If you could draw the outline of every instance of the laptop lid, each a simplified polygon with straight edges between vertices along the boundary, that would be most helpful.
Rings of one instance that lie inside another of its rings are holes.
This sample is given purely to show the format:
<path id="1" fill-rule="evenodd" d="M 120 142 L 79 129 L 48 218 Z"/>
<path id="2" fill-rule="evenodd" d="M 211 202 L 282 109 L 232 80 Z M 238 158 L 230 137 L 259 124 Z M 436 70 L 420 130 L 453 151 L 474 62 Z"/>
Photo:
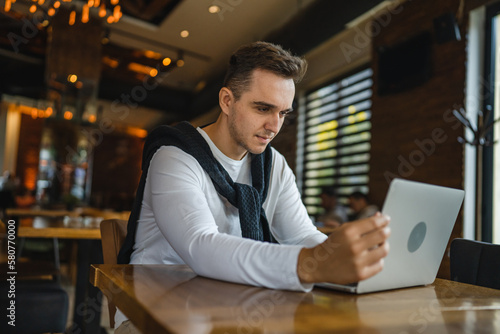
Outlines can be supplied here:
<path id="1" fill-rule="evenodd" d="M 394 179 L 391 183 L 381 212 L 391 217 L 391 234 L 388 241 L 390 246 L 389 254 L 384 260 L 384 267 L 382 271 L 374 276 L 355 285 L 342 285 L 326 283 L 317 284 L 318 286 L 333 289 L 355 293 L 363 293 L 429 284 L 435 280 L 440 265 L 464 197 L 464 191 L 445 187 L 400 179 Z"/>
<path id="2" fill-rule="evenodd" d="M 381 213 L 391 216 L 391 235 L 389 239 L 390 250 L 388 255 L 384 260 L 384 269 L 376 275 L 358 283 L 357 293 L 361 293 L 429 284 L 435 280 L 464 197 L 464 191 L 445 187 L 400 179 L 394 179 L 391 184 Z"/>

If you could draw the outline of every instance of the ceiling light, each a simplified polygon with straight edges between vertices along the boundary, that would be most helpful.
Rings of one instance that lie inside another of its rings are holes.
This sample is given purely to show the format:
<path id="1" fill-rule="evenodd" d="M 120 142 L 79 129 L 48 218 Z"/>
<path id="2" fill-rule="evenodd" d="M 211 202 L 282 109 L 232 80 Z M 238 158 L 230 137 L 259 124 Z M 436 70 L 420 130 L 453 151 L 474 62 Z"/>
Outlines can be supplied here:
<path id="1" fill-rule="evenodd" d="M 180 32 L 180 36 L 184 38 L 187 38 L 189 35 L 189 31 L 187 30 L 183 30 Z"/>
<path id="2" fill-rule="evenodd" d="M 118 6 L 115 6 L 113 10 L 113 14 L 112 14 L 116 22 L 121 18 L 122 14 L 121 10 L 121 6 L 120 5 L 116 5 Z"/>
<path id="3" fill-rule="evenodd" d="M 81 23 L 88 23 L 95 12 L 99 17 L 104 18 L 110 24 L 118 22 L 123 15 L 120 4 L 118 6 L 119 0 L 111 0 L 106 3 L 104 1 L 96 0 L 86 0 L 80 5 L 76 5 L 72 6 L 69 21 L 69 25 L 74 25 L 76 20 L 76 15 L 81 15 Z M 80 3 L 83 1 L 69 0 L 58 0 L 54 1 L 36 0 L 32 1 L 40 4 L 48 4 L 47 13 L 50 17 L 56 15 L 56 9 L 61 8 L 61 1 L 67 3 Z M 10 10 L 10 5 L 16 1 L 14 0 L 6 0 L 5 5 L 5 11 Z M 37 9 L 36 4 L 32 4 L 30 8 L 30 12 L 35 13 Z"/>
<path id="4" fill-rule="evenodd" d="M 64 119 L 69 120 L 71 120 L 73 117 L 73 113 L 70 111 L 65 111 L 64 114 Z"/>
<path id="5" fill-rule="evenodd" d="M 214 14 L 220 12 L 221 8 L 219 6 L 215 5 L 211 5 L 208 9 L 209 13 Z"/>
<path id="6" fill-rule="evenodd" d="M 145 50 L 142 52 L 139 53 L 142 54 L 146 57 L 152 59 L 159 59 L 161 58 L 161 54 L 157 52 L 155 52 L 151 50 Z"/>
<path id="7" fill-rule="evenodd" d="M 177 68 L 178 67 L 183 67 L 185 63 L 184 60 L 184 51 L 182 50 L 178 50 L 178 55 L 176 63 Z"/>
<path id="8" fill-rule="evenodd" d="M 47 107 L 47 108 L 44 113 L 44 117 L 48 117 L 47 118 L 51 116 L 53 112 L 53 111 L 52 107 Z"/>
<path id="9" fill-rule="evenodd" d="M 114 69 L 115 67 L 116 69 L 119 65 L 119 61 L 117 59 L 111 58 L 107 56 L 103 56 L 105 57 L 102 57 L 102 62 L 106 65 Z"/>
<path id="10" fill-rule="evenodd" d="M 38 110 L 36 108 L 32 108 L 31 115 L 33 119 L 36 119 L 38 116 Z"/>
<path id="11" fill-rule="evenodd" d="M 75 24 L 76 14 L 77 13 L 73 10 L 74 11 L 71 11 L 69 18 L 69 25 L 71 26 Z"/>
<path id="12" fill-rule="evenodd" d="M 132 62 L 127 65 L 128 69 L 137 73 L 153 76 L 151 75 L 154 74 L 154 68 L 148 66 L 133 62 Z"/>
<path id="13" fill-rule="evenodd" d="M 4 8 L 5 12 L 9 12 L 11 8 L 11 2 L 10 0 L 6 0 L 5 3 L 5 4 Z"/>
<path id="14" fill-rule="evenodd" d="M 164 66 L 167 66 L 171 64 L 171 59 L 167 57 L 165 58 L 164 58 L 162 62 Z"/>
<path id="15" fill-rule="evenodd" d="M 89 6 L 86 4 L 84 4 L 82 8 L 82 17 L 81 22 L 83 23 L 87 23 L 89 20 Z"/>
<path id="16" fill-rule="evenodd" d="M 99 17 L 105 17 L 107 13 L 106 8 L 104 2 L 100 7 L 99 11 L 98 13 Z"/>

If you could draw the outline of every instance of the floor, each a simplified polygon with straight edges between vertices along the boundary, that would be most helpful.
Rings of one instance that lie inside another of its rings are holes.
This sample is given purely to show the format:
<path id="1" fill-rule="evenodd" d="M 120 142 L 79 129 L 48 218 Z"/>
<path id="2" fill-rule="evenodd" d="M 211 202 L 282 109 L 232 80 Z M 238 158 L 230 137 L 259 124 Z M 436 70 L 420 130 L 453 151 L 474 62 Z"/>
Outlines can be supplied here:
<path id="1" fill-rule="evenodd" d="M 63 288 L 67 293 L 69 297 L 69 307 L 67 324 L 66 328 L 71 328 L 73 321 L 74 302 L 75 292 L 75 286 L 71 283 L 69 278 L 63 274 L 61 278 L 61 284 Z M 107 301 L 105 297 L 103 297 L 103 300 L 101 314 L 101 327 L 105 329 L 108 334 L 113 334 L 114 330 L 110 328 L 109 321 L 109 315 Z M 98 334 L 105 333 L 103 332 Z"/>

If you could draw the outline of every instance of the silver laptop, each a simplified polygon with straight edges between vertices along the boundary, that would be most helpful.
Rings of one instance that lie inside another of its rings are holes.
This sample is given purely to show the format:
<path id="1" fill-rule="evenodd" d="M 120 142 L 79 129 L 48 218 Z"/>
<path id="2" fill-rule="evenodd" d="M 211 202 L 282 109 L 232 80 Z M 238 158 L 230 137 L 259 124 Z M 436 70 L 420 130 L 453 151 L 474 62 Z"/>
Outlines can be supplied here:
<path id="1" fill-rule="evenodd" d="M 384 267 L 381 272 L 370 278 L 351 285 L 343 285 L 327 283 L 316 284 L 317 286 L 360 294 L 370 292 L 430 284 L 435 280 L 440 265 L 449 239 L 464 197 L 464 191 L 455 189 L 399 179 L 394 179 L 391 184 L 381 213 L 391 216 L 391 234 L 389 238 L 390 251 L 384 262 Z"/>

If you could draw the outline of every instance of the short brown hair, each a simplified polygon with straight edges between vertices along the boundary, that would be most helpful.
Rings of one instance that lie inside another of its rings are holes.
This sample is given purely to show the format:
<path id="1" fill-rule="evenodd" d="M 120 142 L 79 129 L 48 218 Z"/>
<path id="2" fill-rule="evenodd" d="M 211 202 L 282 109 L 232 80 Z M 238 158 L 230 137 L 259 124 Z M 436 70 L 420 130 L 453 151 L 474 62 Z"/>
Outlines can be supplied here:
<path id="1" fill-rule="evenodd" d="M 236 50 L 230 58 L 229 65 L 224 81 L 224 86 L 230 89 L 237 100 L 238 100 L 243 92 L 248 89 L 253 71 L 256 69 L 266 70 L 283 77 L 293 79 L 296 84 L 302 79 L 307 69 L 307 62 L 303 58 L 292 55 L 289 51 L 284 50 L 281 46 L 266 42 L 260 41 L 245 45 Z"/>

